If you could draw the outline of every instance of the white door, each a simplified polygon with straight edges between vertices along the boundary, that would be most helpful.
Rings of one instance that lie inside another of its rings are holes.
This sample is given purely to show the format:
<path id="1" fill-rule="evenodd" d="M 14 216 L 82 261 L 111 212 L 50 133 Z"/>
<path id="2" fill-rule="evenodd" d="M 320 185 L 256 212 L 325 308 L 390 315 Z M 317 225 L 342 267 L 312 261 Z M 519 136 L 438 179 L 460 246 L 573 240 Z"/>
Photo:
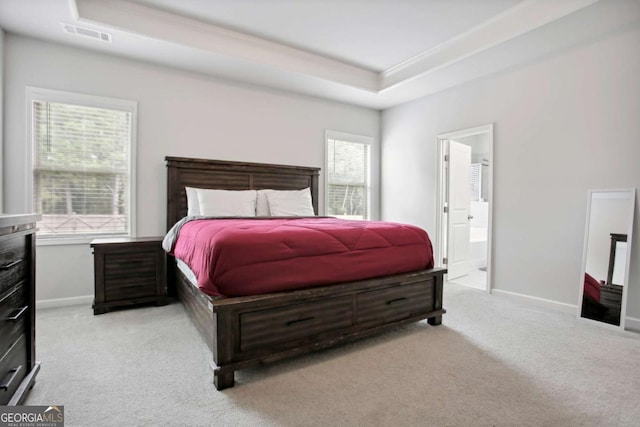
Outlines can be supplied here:
<path id="1" fill-rule="evenodd" d="M 471 147 L 454 141 L 449 141 L 448 153 L 448 203 L 447 208 L 448 216 L 448 251 L 447 258 L 448 280 L 469 274 L 470 219 L 470 205 L 471 189 L 470 180 L 471 158 Z"/>

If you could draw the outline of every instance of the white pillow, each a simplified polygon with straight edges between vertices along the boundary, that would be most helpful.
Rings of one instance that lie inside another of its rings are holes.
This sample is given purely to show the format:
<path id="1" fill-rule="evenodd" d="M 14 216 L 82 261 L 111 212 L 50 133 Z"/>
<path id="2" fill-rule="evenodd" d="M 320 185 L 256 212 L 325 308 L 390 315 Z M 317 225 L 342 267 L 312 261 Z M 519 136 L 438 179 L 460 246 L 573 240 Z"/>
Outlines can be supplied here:
<path id="1" fill-rule="evenodd" d="M 200 215 L 209 216 L 226 216 L 255 217 L 256 213 L 256 202 L 257 194 L 255 190 L 241 190 L 237 191 L 229 190 L 196 189 L 199 202 Z"/>
<path id="2" fill-rule="evenodd" d="M 278 191 L 280 190 L 276 190 L 267 189 L 263 190 L 258 190 L 257 195 L 256 216 L 270 216 L 269 203 L 268 205 L 267 194 L 269 193 Z"/>
<path id="3" fill-rule="evenodd" d="M 273 216 L 314 216 L 315 214 L 313 209 L 310 188 L 306 188 L 302 190 L 292 191 L 275 191 L 266 193 L 270 214 Z"/>
<path id="4" fill-rule="evenodd" d="M 187 200 L 187 216 L 199 216 L 200 214 L 199 199 L 198 201 L 197 191 L 202 189 L 189 187 L 185 187 L 186 194 Z"/>

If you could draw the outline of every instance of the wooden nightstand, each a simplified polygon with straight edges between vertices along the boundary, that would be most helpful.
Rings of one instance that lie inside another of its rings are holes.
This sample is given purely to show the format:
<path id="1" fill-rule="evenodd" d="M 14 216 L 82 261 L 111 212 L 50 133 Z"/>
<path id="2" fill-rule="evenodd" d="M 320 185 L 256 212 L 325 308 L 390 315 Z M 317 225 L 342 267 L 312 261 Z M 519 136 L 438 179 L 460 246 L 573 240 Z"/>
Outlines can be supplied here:
<path id="1" fill-rule="evenodd" d="M 94 256 L 95 296 L 93 307 L 95 314 L 103 314 L 111 308 L 142 303 L 156 303 L 156 305 L 163 305 L 167 304 L 166 291 L 165 266 L 166 255 L 161 246 L 162 237 L 147 237 L 145 238 L 122 238 L 96 239 L 91 242 Z"/>

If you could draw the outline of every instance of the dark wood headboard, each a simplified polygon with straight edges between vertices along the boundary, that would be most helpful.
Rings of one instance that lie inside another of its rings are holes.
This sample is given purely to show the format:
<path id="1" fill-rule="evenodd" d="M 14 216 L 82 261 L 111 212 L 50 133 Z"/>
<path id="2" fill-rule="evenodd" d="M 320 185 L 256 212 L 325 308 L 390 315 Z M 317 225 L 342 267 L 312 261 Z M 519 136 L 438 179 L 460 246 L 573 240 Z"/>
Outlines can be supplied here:
<path id="1" fill-rule="evenodd" d="M 320 168 L 253 163 L 174 157 L 166 157 L 168 171 L 167 190 L 167 230 L 187 214 L 187 205 L 185 187 L 233 190 L 264 189 L 295 190 L 310 187 L 314 211 L 318 215 L 318 184 Z"/>

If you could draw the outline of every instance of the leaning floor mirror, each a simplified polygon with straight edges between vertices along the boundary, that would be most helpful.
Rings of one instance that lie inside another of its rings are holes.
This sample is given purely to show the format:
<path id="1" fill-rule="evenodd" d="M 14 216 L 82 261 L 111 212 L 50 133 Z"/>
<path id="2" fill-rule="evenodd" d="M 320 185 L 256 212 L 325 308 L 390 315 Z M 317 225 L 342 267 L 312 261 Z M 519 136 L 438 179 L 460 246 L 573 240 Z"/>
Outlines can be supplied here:
<path id="1" fill-rule="evenodd" d="M 625 189 L 621 190 L 590 190 L 588 194 L 587 213 L 580 292 L 579 317 L 612 325 L 624 329 L 627 296 L 628 292 L 631 248 L 635 199 L 635 189 Z"/>

